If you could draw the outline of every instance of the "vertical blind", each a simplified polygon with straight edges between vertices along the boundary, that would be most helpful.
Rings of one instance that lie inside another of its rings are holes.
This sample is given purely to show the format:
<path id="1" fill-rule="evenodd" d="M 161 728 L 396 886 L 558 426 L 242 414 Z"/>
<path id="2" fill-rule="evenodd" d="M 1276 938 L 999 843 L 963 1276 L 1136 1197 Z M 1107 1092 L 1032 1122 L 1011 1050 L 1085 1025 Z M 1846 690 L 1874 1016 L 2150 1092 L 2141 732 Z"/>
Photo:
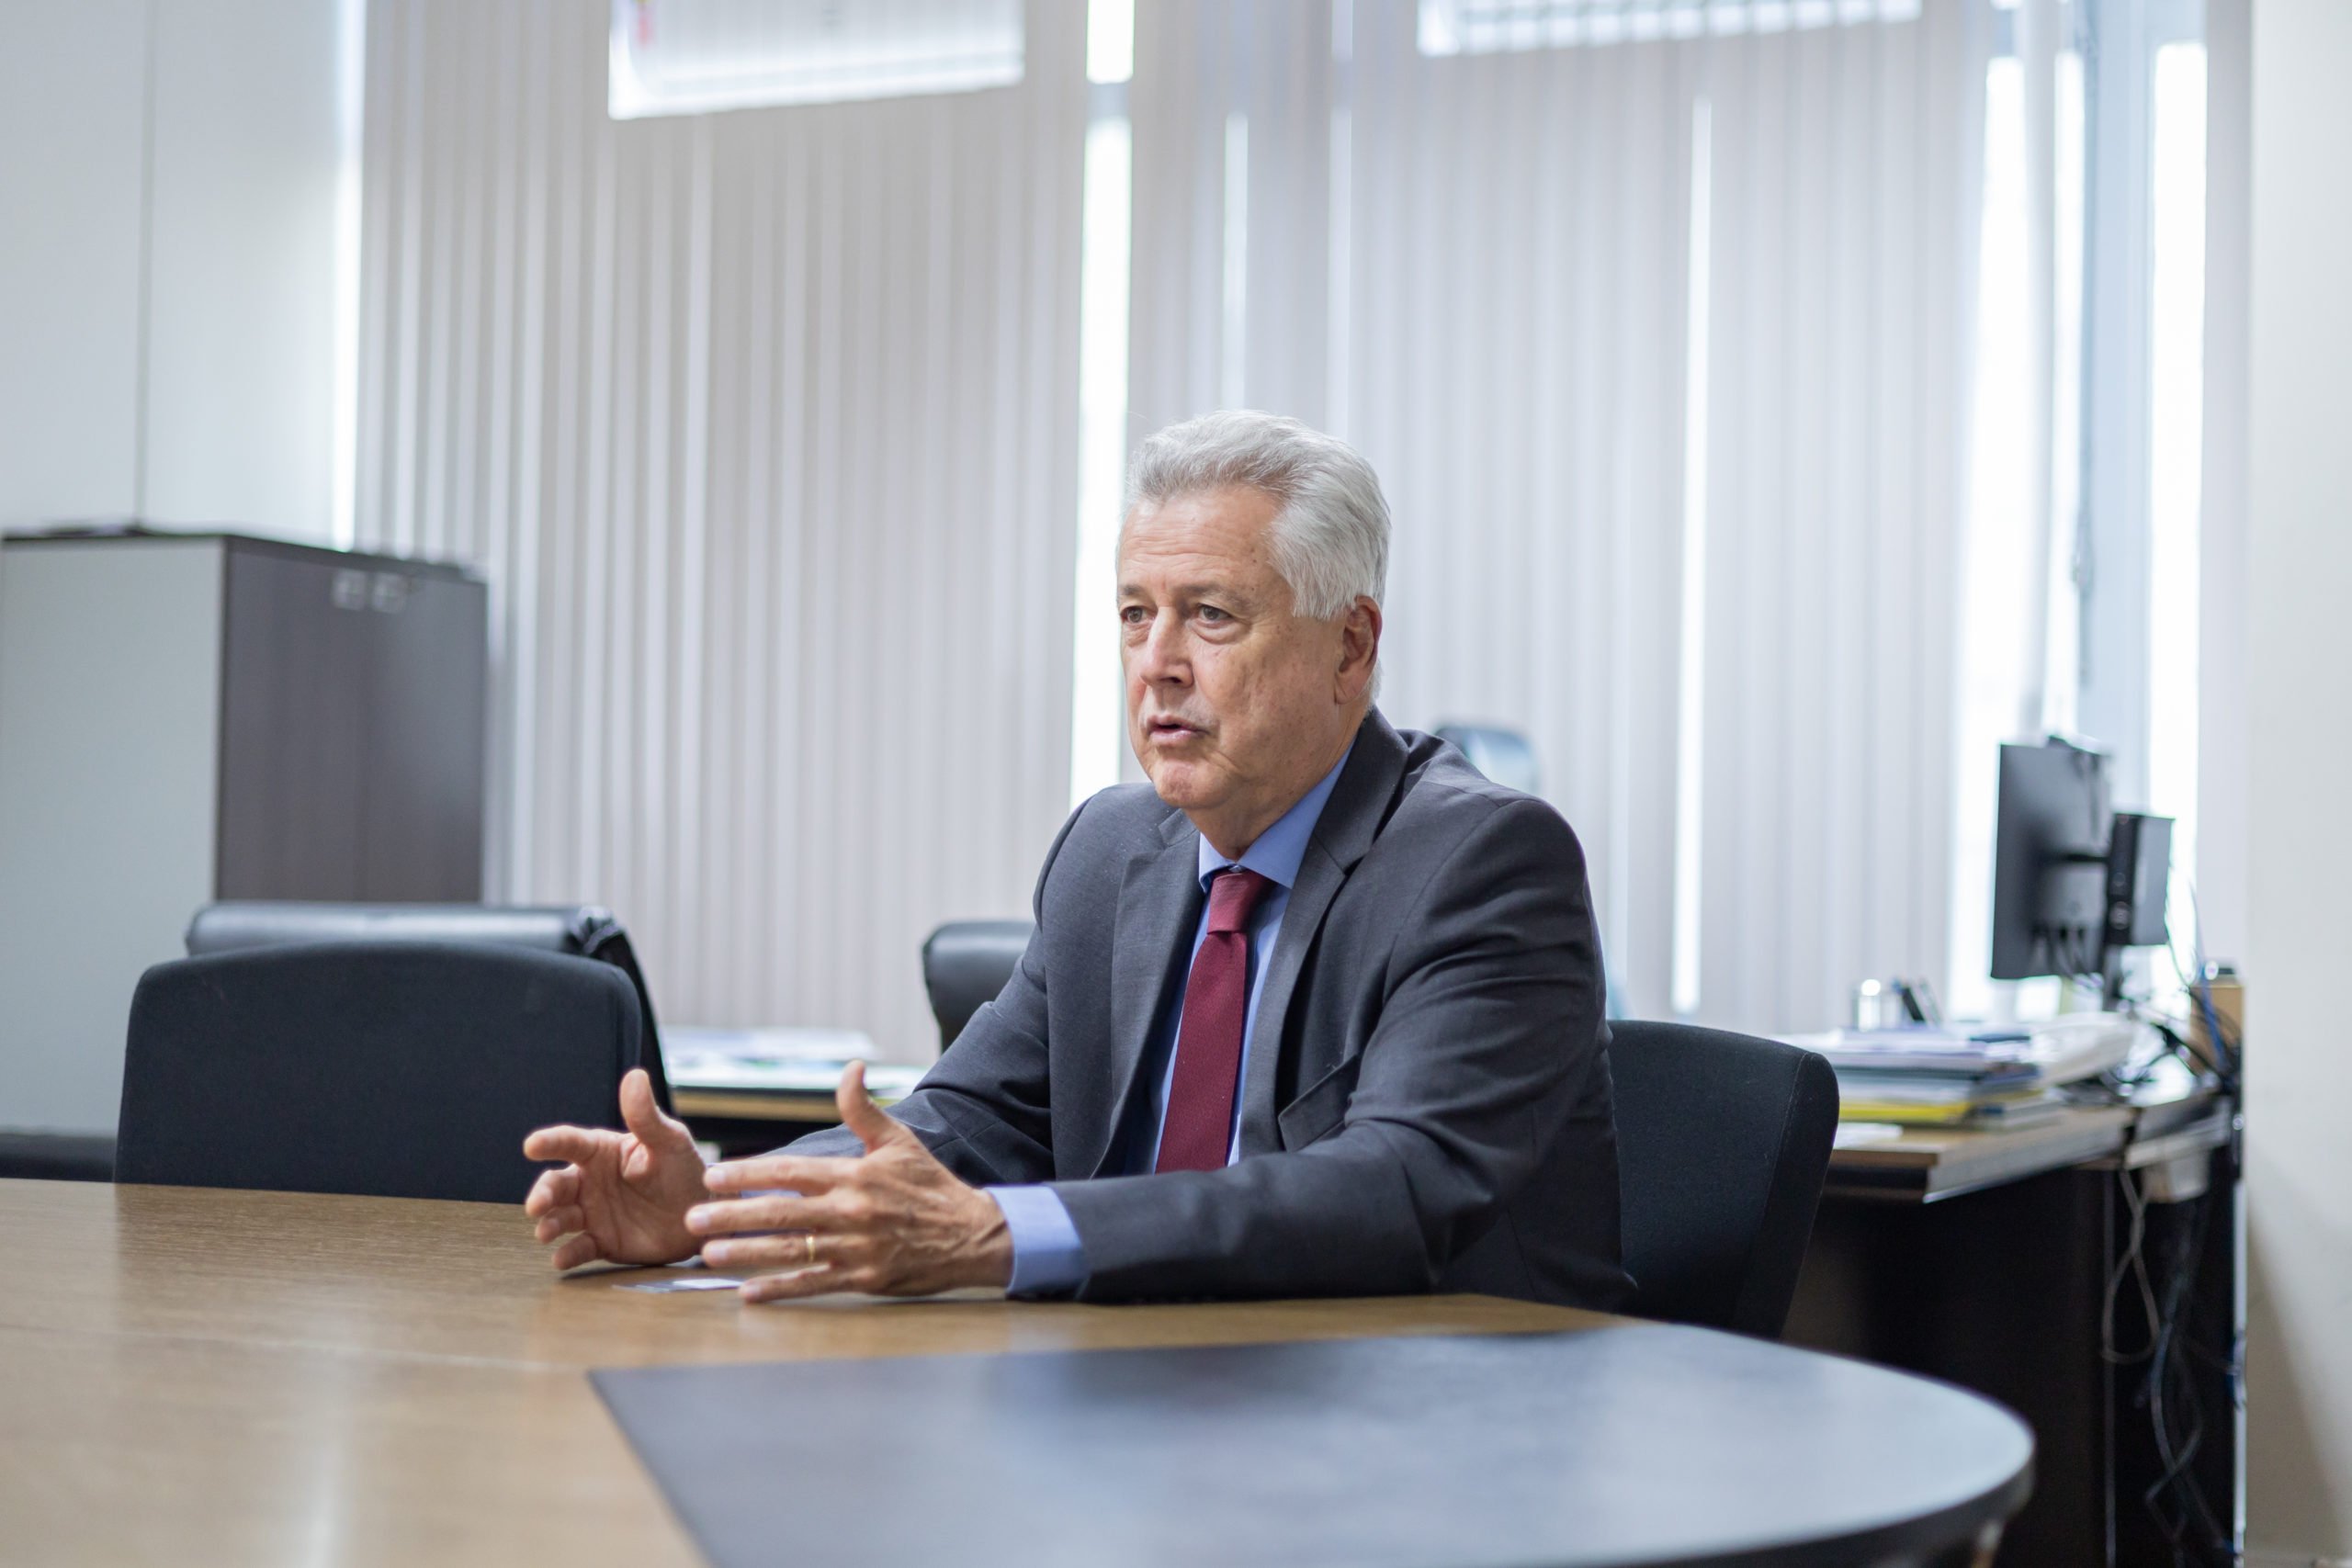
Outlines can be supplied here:
<path id="1" fill-rule="evenodd" d="M 1216 407 L 1227 389 L 1239 389 L 1250 405 L 1283 412 L 1320 428 L 1329 425 L 1328 375 L 1333 73 L 1331 0 L 1264 5 L 1257 0 L 1137 0 L 1134 77 L 1129 91 L 1134 155 L 1129 418 L 1136 436 Z M 1238 288 L 1234 333 L 1227 332 L 1228 282 Z M 1239 230 L 1228 232 L 1228 207 Z"/>
<path id="2" fill-rule="evenodd" d="M 1814 1027 L 1838 1021 L 1849 987 L 1871 974 L 1946 976 L 1951 889 L 1956 671 L 1987 19 L 1982 6 L 1944 0 L 1913 21 L 1720 39 L 1706 45 L 1704 85 L 1711 106 L 1712 255 L 1701 1012 L 1726 1023 Z"/>
<path id="3" fill-rule="evenodd" d="M 884 1055 L 920 1060 L 933 1040 L 919 982 L 918 944 L 941 919 L 1018 912 L 1067 799 L 1075 470 L 1079 197 L 1085 108 L 1080 9 L 1043 0 L 1030 6 L 1022 85 L 964 95 L 614 123 L 605 113 L 606 8 L 552 0 L 371 0 L 367 56 L 356 542 L 473 562 L 493 585 L 492 897 L 609 904 L 637 935 L 663 1015 L 683 1021 L 834 1023 L 867 1029 Z"/>
<path id="4" fill-rule="evenodd" d="M 1411 0 L 1282 6 L 1139 0 L 1134 90 L 1136 254 L 1130 405 L 1139 432 L 1228 398 L 1329 423 L 1374 462 L 1395 510 L 1383 705 L 1400 722 L 1500 721 L 1532 737 L 1550 795 L 1584 839 L 1613 978 L 1631 1012 L 1661 1016 L 1674 1005 L 1678 858 L 1697 855 L 1686 930 L 1701 1017 L 1758 1030 L 1833 1022 L 1853 981 L 1874 972 L 1943 974 L 1950 881 L 1952 673 L 1984 24 L 1974 0 L 1928 4 L 1908 20 L 1428 58 Z M 1247 329 L 1230 359 L 1237 273 Z M 1700 809 L 1678 825 L 1678 792 L 1688 780 Z M 1699 654 L 1686 727 L 1682 660 Z M 1685 643 L 1685 605 L 1704 620 L 1704 638 Z"/>
<path id="5" fill-rule="evenodd" d="M 1826 1023 L 1863 974 L 1941 973 L 1949 909 L 1955 624 L 1984 18 L 1974 0 L 1929 3 L 1912 20 L 1427 58 L 1410 0 L 1139 0 L 1135 75 L 1131 434 L 1228 400 L 1283 410 L 1347 435 L 1378 468 L 1396 513 L 1384 704 L 1403 723 L 1489 719 L 1531 734 L 1552 795 L 1585 838 L 1613 975 L 1631 1010 L 1662 1015 L 1674 1002 L 1679 868 L 1699 1016 L 1757 1029 Z M 604 14 L 541 0 L 451 6 L 371 4 L 364 177 L 358 542 L 474 560 L 495 590 L 494 896 L 608 902 L 639 932 L 666 1011 L 681 1020 L 852 1023 L 906 1057 L 927 1041 L 914 949 L 939 919 L 1019 909 L 1068 779 L 1083 36 L 1079 6 L 1032 4 L 1022 85 L 987 93 L 614 124 L 605 115 Z"/>
<path id="6" fill-rule="evenodd" d="M 1416 48 L 1413 6 L 1361 6 L 1354 19 L 1350 433 L 1382 473 L 1399 521 L 1390 590 L 1391 701 L 1403 717 L 1503 721 L 1532 737 L 1549 793 L 1583 838 L 1611 976 L 1627 1006 L 1651 1016 L 1667 1011 L 1672 904 L 1675 705 L 1682 496 L 1690 57 L 1665 43 L 1425 59 Z"/>

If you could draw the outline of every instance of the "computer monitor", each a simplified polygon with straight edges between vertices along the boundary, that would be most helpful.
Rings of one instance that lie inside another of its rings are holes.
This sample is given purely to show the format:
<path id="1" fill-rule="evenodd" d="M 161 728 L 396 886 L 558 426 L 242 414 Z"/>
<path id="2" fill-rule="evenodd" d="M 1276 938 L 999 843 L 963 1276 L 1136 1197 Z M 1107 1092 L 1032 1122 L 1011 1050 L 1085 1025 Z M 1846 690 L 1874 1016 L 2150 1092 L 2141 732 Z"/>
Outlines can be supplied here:
<path id="1" fill-rule="evenodd" d="M 2106 753 L 2053 736 L 2041 745 L 2006 744 L 2001 747 L 1990 973 L 1995 979 L 2012 980 L 2042 976 L 2100 976 L 2109 1006 L 2120 1000 L 2121 956 L 2130 947 L 2163 944 L 2171 820 L 2111 809 Z"/>
<path id="2" fill-rule="evenodd" d="M 1453 743 L 1477 772 L 1491 781 L 1528 795 L 1541 794 L 1540 774 L 1532 744 L 1522 733 L 1512 729 L 1448 721 L 1436 726 L 1432 732 L 1438 739 Z"/>
<path id="3" fill-rule="evenodd" d="M 2012 980 L 2041 976 L 2086 974 L 2098 969 L 2104 920 L 2104 867 L 2112 822 L 2105 753 L 2052 737 L 2041 745 L 2003 744 L 2000 754 L 1990 974 L 1995 979 Z"/>

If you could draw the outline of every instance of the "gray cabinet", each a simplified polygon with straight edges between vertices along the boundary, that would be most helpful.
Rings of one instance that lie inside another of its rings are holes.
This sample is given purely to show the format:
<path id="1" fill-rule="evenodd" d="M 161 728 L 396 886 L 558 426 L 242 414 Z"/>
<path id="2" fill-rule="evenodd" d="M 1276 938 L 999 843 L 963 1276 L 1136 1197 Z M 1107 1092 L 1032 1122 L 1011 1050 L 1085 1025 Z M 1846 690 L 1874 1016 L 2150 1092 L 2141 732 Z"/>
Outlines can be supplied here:
<path id="1" fill-rule="evenodd" d="M 119 1097 L 124 1023 L 136 978 L 149 964 L 180 955 L 180 936 L 195 908 L 217 897 L 470 902 L 481 898 L 487 700 L 487 595 L 482 582 L 455 568 L 224 536 L 12 539 L 0 546 L 0 1132 L 111 1133 Z"/>

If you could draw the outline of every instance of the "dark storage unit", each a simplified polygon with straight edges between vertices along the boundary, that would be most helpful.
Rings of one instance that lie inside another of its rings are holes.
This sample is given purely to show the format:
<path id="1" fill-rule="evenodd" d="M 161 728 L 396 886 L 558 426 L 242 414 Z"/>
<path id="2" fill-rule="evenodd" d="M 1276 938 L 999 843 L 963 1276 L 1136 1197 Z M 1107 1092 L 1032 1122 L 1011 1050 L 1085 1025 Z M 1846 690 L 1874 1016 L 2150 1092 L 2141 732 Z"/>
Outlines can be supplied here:
<path id="1" fill-rule="evenodd" d="M 481 895 L 486 672 L 486 593 L 483 585 L 447 567 L 231 540 L 226 564 L 217 897 L 227 899 L 474 902 Z"/>

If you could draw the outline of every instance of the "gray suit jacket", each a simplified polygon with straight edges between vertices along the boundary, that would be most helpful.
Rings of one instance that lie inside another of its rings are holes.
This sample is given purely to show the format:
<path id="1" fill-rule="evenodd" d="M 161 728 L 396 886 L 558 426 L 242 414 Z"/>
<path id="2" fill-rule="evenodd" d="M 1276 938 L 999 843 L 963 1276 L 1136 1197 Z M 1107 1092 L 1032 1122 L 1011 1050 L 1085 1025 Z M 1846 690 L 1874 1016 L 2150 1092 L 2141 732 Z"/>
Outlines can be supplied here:
<path id="1" fill-rule="evenodd" d="M 895 1111 L 958 1177 L 978 1185 L 1052 1182 L 1076 1225 L 1090 1272 L 1080 1295 L 1095 1300 L 1476 1292 L 1608 1309 L 1630 1291 L 1620 1261 L 1618 1183 L 1600 961 L 1580 845 L 1549 805 L 1487 782 L 1441 740 L 1392 728 L 1376 710 L 1369 716 L 1314 832 L 1265 976 L 1242 1093 L 1238 1161 L 1220 1171 L 1118 1177 L 1140 1095 L 1139 1064 L 1200 914 L 1195 829 L 1145 784 L 1104 790 L 1070 817 L 1048 855 L 1035 895 L 1036 930 L 1014 975 Z M 856 1154 L 856 1139 L 839 1128 L 798 1141 L 794 1153 Z"/>

